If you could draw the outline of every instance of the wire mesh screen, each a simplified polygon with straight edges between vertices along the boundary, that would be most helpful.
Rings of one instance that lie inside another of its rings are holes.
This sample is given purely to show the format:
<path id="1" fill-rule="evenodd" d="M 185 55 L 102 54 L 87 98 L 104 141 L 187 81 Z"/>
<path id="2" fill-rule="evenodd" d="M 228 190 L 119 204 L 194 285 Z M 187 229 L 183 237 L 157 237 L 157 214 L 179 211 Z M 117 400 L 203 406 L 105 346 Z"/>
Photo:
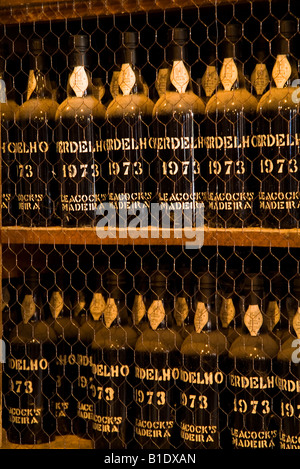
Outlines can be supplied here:
<path id="1" fill-rule="evenodd" d="M 247 449 L 299 449 L 299 340 L 299 138 L 298 59 L 299 3 L 273 0 L 185 8 L 0 25 L 0 91 L 1 113 L 3 275 L 2 282 L 2 419 L 4 447 L 78 448 L 150 450 Z"/>

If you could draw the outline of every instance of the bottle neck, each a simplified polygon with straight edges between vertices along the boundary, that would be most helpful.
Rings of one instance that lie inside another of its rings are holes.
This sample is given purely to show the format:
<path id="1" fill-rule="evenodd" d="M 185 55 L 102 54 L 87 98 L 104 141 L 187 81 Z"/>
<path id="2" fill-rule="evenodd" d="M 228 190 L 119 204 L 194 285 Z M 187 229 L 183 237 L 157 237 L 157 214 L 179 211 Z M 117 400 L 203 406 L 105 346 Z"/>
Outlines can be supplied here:
<path id="1" fill-rule="evenodd" d="M 126 302 L 124 295 L 117 295 L 109 295 L 106 302 L 106 306 L 103 312 L 103 317 L 104 323 L 107 328 L 116 327 L 122 327 L 128 325 L 129 321 Z"/>
<path id="2" fill-rule="evenodd" d="M 187 58 L 186 45 L 173 44 L 169 47 L 167 56 L 170 67 L 170 74 L 169 79 L 166 86 L 166 91 L 175 92 L 182 94 L 188 91 L 192 91 L 192 82 L 190 74 L 190 68 L 187 62 Z"/>
<path id="3" fill-rule="evenodd" d="M 209 332 L 213 331 L 217 329 L 217 320 L 215 304 L 215 293 L 211 289 L 207 289 L 203 288 L 196 297 L 195 306 L 194 326 L 197 333 L 204 332 Z"/>
<path id="4" fill-rule="evenodd" d="M 21 312 L 22 320 L 24 324 L 32 323 L 44 320 L 45 318 L 43 304 L 44 306 L 44 301 L 43 301 L 41 288 L 35 284 L 34 286 L 30 283 L 24 287 L 22 296 L 21 305 Z"/>

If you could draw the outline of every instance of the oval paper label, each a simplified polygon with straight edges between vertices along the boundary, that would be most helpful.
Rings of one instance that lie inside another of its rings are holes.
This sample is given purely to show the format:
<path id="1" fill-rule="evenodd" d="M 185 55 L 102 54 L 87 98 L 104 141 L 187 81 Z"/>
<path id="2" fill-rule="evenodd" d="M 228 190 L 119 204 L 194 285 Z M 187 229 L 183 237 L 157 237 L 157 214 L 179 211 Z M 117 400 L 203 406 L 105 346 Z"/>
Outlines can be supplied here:
<path id="1" fill-rule="evenodd" d="M 272 76 L 277 88 L 283 88 L 287 81 L 291 75 L 292 71 L 291 66 L 287 57 L 285 54 L 280 54 L 278 55 L 277 56 L 276 61 L 272 71 Z"/>
<path id="2" fill-rule="evenodd" d="M 84 93 L 88 87 L 88 77 L 84 66 L 80 65 L 82 66 L 75 66 L 73 71 L 71 74 L 70 78 L 69 83 L 74 92 L 77 97 L 83 97 Z"/>
<path id="3" fill-rule="evenodd" d="M 144 302 L 143 295 L 135 295 L 134 301 L 132 309 L 132 312 L 134 324 L 139 324 L 142 319 L 146 313 L 146 307 Z"/>
<path id="4" fill-rule="evenodd" d="M 189 74 L 183 62 L 184 61 L 174 61 L 170 76 L 170 80 L 173 85 L 179 93 L 183 93 L 185 92 L 190 80 Z"/>
<path id="5" fill-rule="evenodd" d="M 201 332 L 203 328 L 207 323 L 209 318 L 209 314 L 207 309 L 204 303 L 202 302 L 198 302 L 197 305 L 195 313 L 194 322 L 196 332 L 199 333 Z"/>
<path id="6" fill-rule="evenodd" d="M 189 311 L 189 310 L 186 298 L 182 297 L 177 297 L 175 303 L 174 318 L 178 326 L 181 326 L 186 318 L 187 318 Z"/>
<path id="7" fill-rule="evenodd" d="M 235 309 L 234 304 L 232 298 L 223 298 L 220 310 L 220 319 L 223 327 L 225 328 L 229 326 L 230 322 L 234 319 L 235 315 Z"/>
<path id="8" fill-rule="evenodd" d="M 99 320 L 99 319 L 103 313 L 106 307 L 106 302 L 102 294 L 103 293 L 94 293 L 92 301 L 91 301 L 89 309 L 92 316 L 95 321 Z"/>
<path id="9" fill-rule="evenodd" d="M 106 327 L 109 328 L 118 315 L 118 311 L 116 303 L 114 298 L 108 298 L 107 301 L 106 306 L 103 313 L 104 315 L 104 319 Z"/>
<path id="10" fill-rule="evenodd" d="M 237 67 L 233 58 L 225 58 L 220 72 L 220 79 L 222 84 L 224 88 L 224 90 L 229 91 L 231 90 L 238 77 L 238 71 Z"/>
<path id="11" fill-rule="evenodd" d="M 249 331 L 251 336 L 256 336 L 260 329 L 263 323 L 263 318 L 262 314 L 258 305 L 250 305 L 245 313 L 244 322 L 246 326 Z"/>
<path id="12" fill-rule="evenodd" d="M 165 311 L 162 300 L 154 300 L 148 310 L 148 317 L 150 325 L 153 330 L 156 330 L 157 328 L 164 319 L 165 317 Z"/>
<path id="13" fill-rule="evenodd" d="M 21 305 L 21 312 L 24 324 L 28 323 L 28 322 L 35 313 L 36 309 L 36 305 L 35 303 L 32 295 L 25 295 L 24 299 Z"/>

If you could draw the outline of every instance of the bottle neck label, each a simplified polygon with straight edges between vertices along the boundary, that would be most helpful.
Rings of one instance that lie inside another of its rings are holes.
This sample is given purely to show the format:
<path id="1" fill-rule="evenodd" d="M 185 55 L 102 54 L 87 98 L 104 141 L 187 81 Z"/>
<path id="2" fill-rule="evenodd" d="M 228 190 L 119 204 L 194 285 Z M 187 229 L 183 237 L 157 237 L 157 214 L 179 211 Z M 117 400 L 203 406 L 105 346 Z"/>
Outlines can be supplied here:
<path id="1" fill-rule="evenodd" d="M 146 309 L 143 297 L 143 295 L 135 295 L 132 311 L 133 318 L 134 324 L 139 324 L 142 319 L 146 313 Z"/>
<path id="2" fill-rule="evenodd" d="M 37 83 L 34 70 L 30 70 L 29 73 L 28 79 L 27 94 L 27 100 L 29 100 L 36 87 Z"/>
<path id="3" fill-rule="evenodd" d="M 271 331 L 272 331 L 280 319 L 280 312 L 279 307 L 276 301 L 269 301 L 268 306 L 266 311 L 266 315 L 268 322 L 268 330 Z"/>
<path id="4" fill-rule="evenodd" d="M 245 313 L 244 320 L 245 325 L 249 331 L 250 335 L 253 336 L 257 336 L 258 333 L 263 323 L 263 318 L 262 314 L 258 305 L 250 305 Z"/>
<path id="5" fill-rule="evenodd" d="M 109 328 L 113 322 L 118 316 L 118 309 L 114 298 L 108 298 L 107 301 L 106 306 L 103 313 L 104 315 L 104 319 L 106 327 Z"/>
<path id="6" fill-rule="evenodd" d="M 176 300 L 175 305 L 174 318 L 176 322 L 177 326 L 181 326 L 187 317 L 189 312 L 188 304 L 187 303 L 186 298 L 182 297 L 177 297 Z"/>
<path id="7" fill-rule="evenodd" d="M 164 308 L 162 300 L 154 300 L 150 306 L 148 310 L 148 317 L 150 325 L 153 330 L 156 330 L 160 324 L 161 324 L 165 317 L 165 308 Z"/>
<path id="8" fill-rule="evenodd" d="M 73 90 L 77 98 L 78 97 L 83 97 L 84 94 L 88 87 L 89 82 L 87 74 L 83 65 L 79 66 L 75 66 L 72 73 L 71 73 L 69 81 L 70 86 Z"/>
<path id="9" fill-rule="evenodd" d="M 263 94 L 270 81 L 269 75 L 266 64 L 262 64 L 260 63 L 255 65 L 255 67 L 251 75 L 251 83 L 253 86 L 255 90 L 257 95 L 259 96 Z"/>
<path id="10" fill-rule="evenodd" d="M 204 74 L 202 78 L 202 86 L 204 90 L 207 97 L 211 97 L 220 82 L 216 67 L 214 66 L 207 66 L 207 67 Z"/>
<path id="11" fill-rule="evenodd" d="M 167 68 L 161 68 L 163 69 L 159 69 L 155 85 L 156 90 L 160 98 L 163 94 L 167 93 L 166 92 L 167 84 L 170 74 L 170 70 Z"/>
<path id="12" fill-rule="evenodd" d="M 272 73 L 272 77 L 275 83 L 277 88 L 283 88 L 290 77 L 292 72 L 292 69 L 289 61 L 287 56 L 284 54 L 278 54 L 276 60 L 275 65 L 274 65 Z"/>
<path id="13" fill-rule="evenodd" d="M 94 293 L 93 298 L 90 305 L 90 312 L 92 316 L 95 321 L 99 320 L 105 309 L 106 305 L 106 303 L 102 293 Z"/>
<path id="14" fill-rule="evenodd" d="M 54 293 L 53 291 L 50 301 L 50 310 L 53 318 L 56 319 L 60 314 L 63 308 L 63 304 L 64 304 L 62 296 L 60 292 L 59 291 L 55 291 Z"/>
<path id="15" fill-rule="evenodd" d="M 7 102 L 6 95 L 6 88 L 5 81 L 2 79 L 0 79 L 0 104 L 5 104 Z"/>
<path id="16" fill-rule="evenodd" d="M 36 309 L 36 305 L 35 303 L 32 295 L 25 295 L 24 299 L 21 306 L 21 312 L 24 324 L 27 324 L 31 318 L 35 313 Z"/>
<path id="17" fill-rule="evenodd" d="M 188 72 L 183 62 L 184 61 L 174 61 L 170 76 L 170 80 L 172 84 L 179 93 L 185 93 L 186 90 L 189 83 L 190 77 Z"/>
<path id="18" fill-rule="evenodd" d="M 235 309 L 234 304 L 232 298 L 223 298 L 220 311 L 220 319 L 223 327 L 225 328 L 229 326 L 230 322 L 234 319 L 235 315 Z"/>
<path id="19" fill-rule="evenodd" d="M 126 63 L 127 64 L 122 64 L 120 74 L 119 72 L 118 83 L 119 87 L 125 96 L 130 94 L 136 82 L 136 77 L 134 72 L 130 64 Z"/>
<path id="20" fill-rule="evenodd" d="M 222 84 L 225 91 L 230 91 L 237 80 L 238 78 L 238 70 L 235 62 L 233 58 L 225 58 L 220 72 L 220 80 Z"/>
<path id="21" fill-rule="evenodd" d="M 293 327 L 296 334 L 297 338 L 300 338 L 300 309 L 299 306 L 293 318 Z"/>
<path id="22" fill-rule="evenodd" d="M 207 309 L 205 303 L 199 301 L 196 308 L 194 320 L 195 330 L 199 334 L 207 323 L 209 318 L 209 314 Z"/>

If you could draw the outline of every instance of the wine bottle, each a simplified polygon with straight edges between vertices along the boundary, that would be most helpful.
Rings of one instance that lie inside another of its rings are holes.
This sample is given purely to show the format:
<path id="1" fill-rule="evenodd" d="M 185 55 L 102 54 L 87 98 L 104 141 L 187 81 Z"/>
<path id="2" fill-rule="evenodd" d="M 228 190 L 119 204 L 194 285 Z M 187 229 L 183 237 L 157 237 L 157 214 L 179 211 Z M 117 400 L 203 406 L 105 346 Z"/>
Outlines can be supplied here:
<path id="1" fill-rule="evenodd" d="M 199 277 L 199 290 L 194 298 L 195 303 L 194 331 L 184 340 L 181 349 L 182 358 L 181 383 L 181 404 L 182 408 L 180 421 L 181 433 L 185 448 L 192 449 L 221 449 L 224 444 L 224 430 L 226 426 L 226 416 L 224 411 L 221 407 L 219 401 L 226 387 L 226 376 L 224 368 L 224 364 L 227 353 L 227 343 L 225 335 L 218 331 L 218 324 L 216 312 L 216 279 L 208 272 Z"/>
<path id="2" fill-rule="evenodd" d="M 82 438 L 93 439 L 93 434 L 92 425 L 94 413 L 94 404 L 89 394 L 89 388 L 93 382 L 92 367 L 92 355 L 91 346 L 100 328 L 104 327 L 103 319 L 103 315 L 106 305 L 106 298 L 102 279 L 103 275 L 97 271 L 93 271 L 94 282 L 90 281 L 89 284 L 92 289 L 92 295 L 90 299 L 88 294 L 85 297 L 84 305 L 76 319 L 80 319 L 80 324 L 77 343 L 73 347 L 73 352 L 75 356 L 78 367 L 78 375 L 77 379 L 74 383 L 73 390 L 74 397 L 77 402 L 77 416 L 73 423 L 73 433 Z"/>
<path id="3" fill-rule="evenodd" d="M 188 33 L 187 28 L 177 28 L 169 31 L 169 40 L 170 44 L 167 51 L 167 60 L 170 65 L 170 74 L 165 93 L 156 102 L 153 111 L 153 118 L 152 131 L 155 144 L 155 157 L 151 166 L 151 174 L 156 183 L 156 195 L 154 199 L 155 203 L 160 204 L 161 209 L 172 222 L 171 227 L 182 227 L 182 217 L 185 212 L 185 223 L 192 227 L 196 225 L 196 218 L 202 207 L 203 188 L 199 182 L 200 178 L 200 162 L 195 153 L 195 149 L 200 132 L 199 131 L 200 123 L 204 116 L 205 106 L 201 98 L 193 92 L 190 70 L 187 55 Z"/>
<path id="4" fill-rule="evenodd" d="M 220 87 L 208 102 L 206 107 L 205 134 L 204 142 L 205 156 L 202 163 L 204 176 L 207 181 L 208 193 L 208 200 L 205 209 L 205 220 L 208 225 L 214 227 L 245 227 L 258 223 L 254 214 L 254 200 L 257 194 L 256 185 L 256 180 L 252 173 L 252 161 L 255 155 L 250 143 L 253 130 L 253 123 L 256 117 L 257 99 L 247 90 L 245 77 L 243 72 L 241 35 L 241 25 L 237 23 L 228 23 L 226 27 L 226 36 L 222 43 L 222 65 L 220 71 Z"/>
<path id="5" fill-rule="evenodd" d="M 107 190 L 105 180 L 101 177 L 102 147 L 102 135 L 105 118 L 105 107 L 94 95 L 94 91 L 88 65 L 88 35 L 76 35 L 71 37 L 69 41 L 70 55 L 70 71 L 67 86 L 67 97 L 59 106 L 56 113 L 56 148 L 59 161 L 57 168 L 58 178 L 60 182 L 60 198 L 58 204 L 58 212 L 61 217 L 63 226 L 69 227 L 90 226 L 95 225 L 97 207 L 101 202 L 101 195 L 97 194 L 96 187 L 97 182 L 101 193 L 106 194 Z"/>
<path id="6" fill-rule="evenodd" d="M 108 181 L 108 200 L 113 206 L 117 215 L 117 225 L 126 226 L 131 216 L 141 210 L 140 217 L 144 226 L 148 226 L 148 212 L 152 198 L 152 183 L 150 176 L 149 164 L 152 157 L 152 151 L 149 145 L 150 132 L 149 127 L 152 115 L 153 103 L 148 94 L 148 90 L 139 68 L 138 39 L 136 31 L 126 31 L 122 37 L 122 46 L 117 60 L 120 65 L 118 76 L 118 92 L 108 106 L 106 116 L 106 148 L 108 157 L 103 166 L 103 173 Z"/>
<path id="7" fill-rule="evenodd" d="M 299 308 L 300 292 L 300 286 L 299 275 L 293 279 L 293 295 L 296 301 L 296 306 L 294 314 L 291 318 L 290 331 L 281 347 L 278 353 L 275 365 L 275 370 L 277 377 L 277 384 L 280 392 L 277 400 L 277 404 L 276 408 L 278 416 L 280 420 L 279 443 L 279 449 L 292 450 L 300 449 L 300 443 L 299 436 L 300 432 L 299 409 L 299 346 L 300 342 L 299 317 L 300 312 Z"/>
<path id="8" fill-rule="evenodd" d="M 150 277 L 150 304 L 147 314 L 149 325 L 138 338 L 135 348 L 135 400 L 136 404 L 134 430 L 136 446 L 141 449 L 175 449 L 179 447 L 180 443 L 178 420 L 179 398 L 179 391 L 177 384 L 180 373 L 180 348 L 182 341 L 180 334 L 172 328 L 172 314 L 171 299 L 167 292 L 167 276 L 163 268 L 152 273 Z"/>
<path id="9" fill-rule="evenodd" d="M 18 214 L 18 207 L 16 189 L 15 183 L 17 179 L 16 166 L 16 147 L 15 145 L 17 132 L 16 123 L 16 116 L 19 108 L 11 92 L 11 83 L 5 71 L 5 61 L 3 57 L 7 57 L 8 53 L 3 46 L 1 46 L 0 73 L 0 86 L 1 136 L 2 173 L 2 226 L 9 226 L 16 225 Z"/>
<path id="10" fill-rule="evenodd" d="M 53 409 L 53 401 L 56 389 L 55 377 L 55 358 L 57 336 L 53 328 L 46 323 L 46 316 L 44 310 L 46 295 L 45 290 L 41 284 L 39 274 L 30 267 L 25 274 L 25 280 L 20 299 L 21 303 L 22 321 L 18 323 L 10 335 L 7 357 L 5 365 L 5 372 L 9 381 L 9 387 L 5 396 L 5 404 L 9 418 L 9 423 L 7 429 L 7 435 L 8 441 L 18 444 L 33 444 L 48 443 L 54 439 L 55 433 L 55 421 Z"/>
<path id="11" fill-rule="evenodd" d="M 58 105 L 53 98 L 53 93 L 46 56 L 43 47 L 43 42 L 39 39 L 32 39 L 30 43 L 30 64 L 26 100 L 20 107 L 17 114 L 17 123 L 20 130 L 16 144 L 17 152 L 17 179 L 16 183 L 18 203 L 18 209 L 20 213 L 18 224 L 25 226 L 50 226 L 58 223 L 55 210 L 55 200 L 58 188 L 55 172 L 55 145 L 53 136 L 55 116 Z"/>
<path id="12" fill-rule="evenodd" d="M 299 74 L 296 60 L 293 54 L 293 44 L 292 39 L 297 30 L 296 23 L 292 20 L 281 20 L 280 25 L 280 30 L 273 49 L 273 54 L 276 58 L 272 72 L 272 79 L 270 89 L 263 95 L 258 104 L 258 114 L 256 134 L 257 143 L 260 150 L 260 154 L 254 172 L 260 183 L 259 192 L 259 210 L 258 214 L 261 222 L 261 226 L 267 228 L 297 228 L 299 223 L 299 180 L 298 176 L 299 158 L 299 120 L 298 116 L 299 110 L 297 95 Z"/>
<path id="13" fill-rule="evenodd" d="M 56 418 L 56 435 L 67 435 L 73 433 L 73 422 L 76 416 L 77 402 L 72 391 L 78 375 L 78 367 L 73 350 L 74 345 L 77 343 L 79 326 L 72 314 L 72 304 L 70 296 L 69 286 L 67 282 L 67 273 L 62 270 L 58 270 L 55 275 L 56 278 L 54 284 L 50 290 L 48 296 L 47 309 L 49 310 L 47 323 L 53 328 L 57 335 L 56 354 L 56 375 L 52 378 L 56 380 L 56 392 L 54 404 L 54 414 Z"/>
<path id="14" fill-rule="evenodd" d="M 245 297 L 245 309 L 242 334 L 233 342 L 229 350 L 229 356 L 232 361 L 231 370 L 228 377 L 228 388 L 231 393 L 229 424 L 233 449 L 276 449 L 278 434 L 278 428 L 274 408 L 274 398 L 277 392 L 276 377 L 273 371 L 272 360 L 276 358 L 279 348 L 278 344 L 266 328 L 264 317 L 265 312 L 264 305 L 264 288 L 262 276 L 258 274 L 254 275 L 248 274 L 246 279 L 245 286 L 247 293 Z"/>
<path id="15" fill-rule="evenodd" d="M 107 294 L 106 308 L 103 313 L 104 324 L 97 332 L 91 346 L 92 360 L 92 380 L 89 387 L 89 396 L 94 404 L 94 412 L 92 424 L 93 441 L 95 449 L 129 449 L 133 443 L 133 405 L 134 347 L 138 333 L 130 326 L 126 299 L 127 281 L 124 270 L 111 265 L 106 273 L 104 283 Z"/>

